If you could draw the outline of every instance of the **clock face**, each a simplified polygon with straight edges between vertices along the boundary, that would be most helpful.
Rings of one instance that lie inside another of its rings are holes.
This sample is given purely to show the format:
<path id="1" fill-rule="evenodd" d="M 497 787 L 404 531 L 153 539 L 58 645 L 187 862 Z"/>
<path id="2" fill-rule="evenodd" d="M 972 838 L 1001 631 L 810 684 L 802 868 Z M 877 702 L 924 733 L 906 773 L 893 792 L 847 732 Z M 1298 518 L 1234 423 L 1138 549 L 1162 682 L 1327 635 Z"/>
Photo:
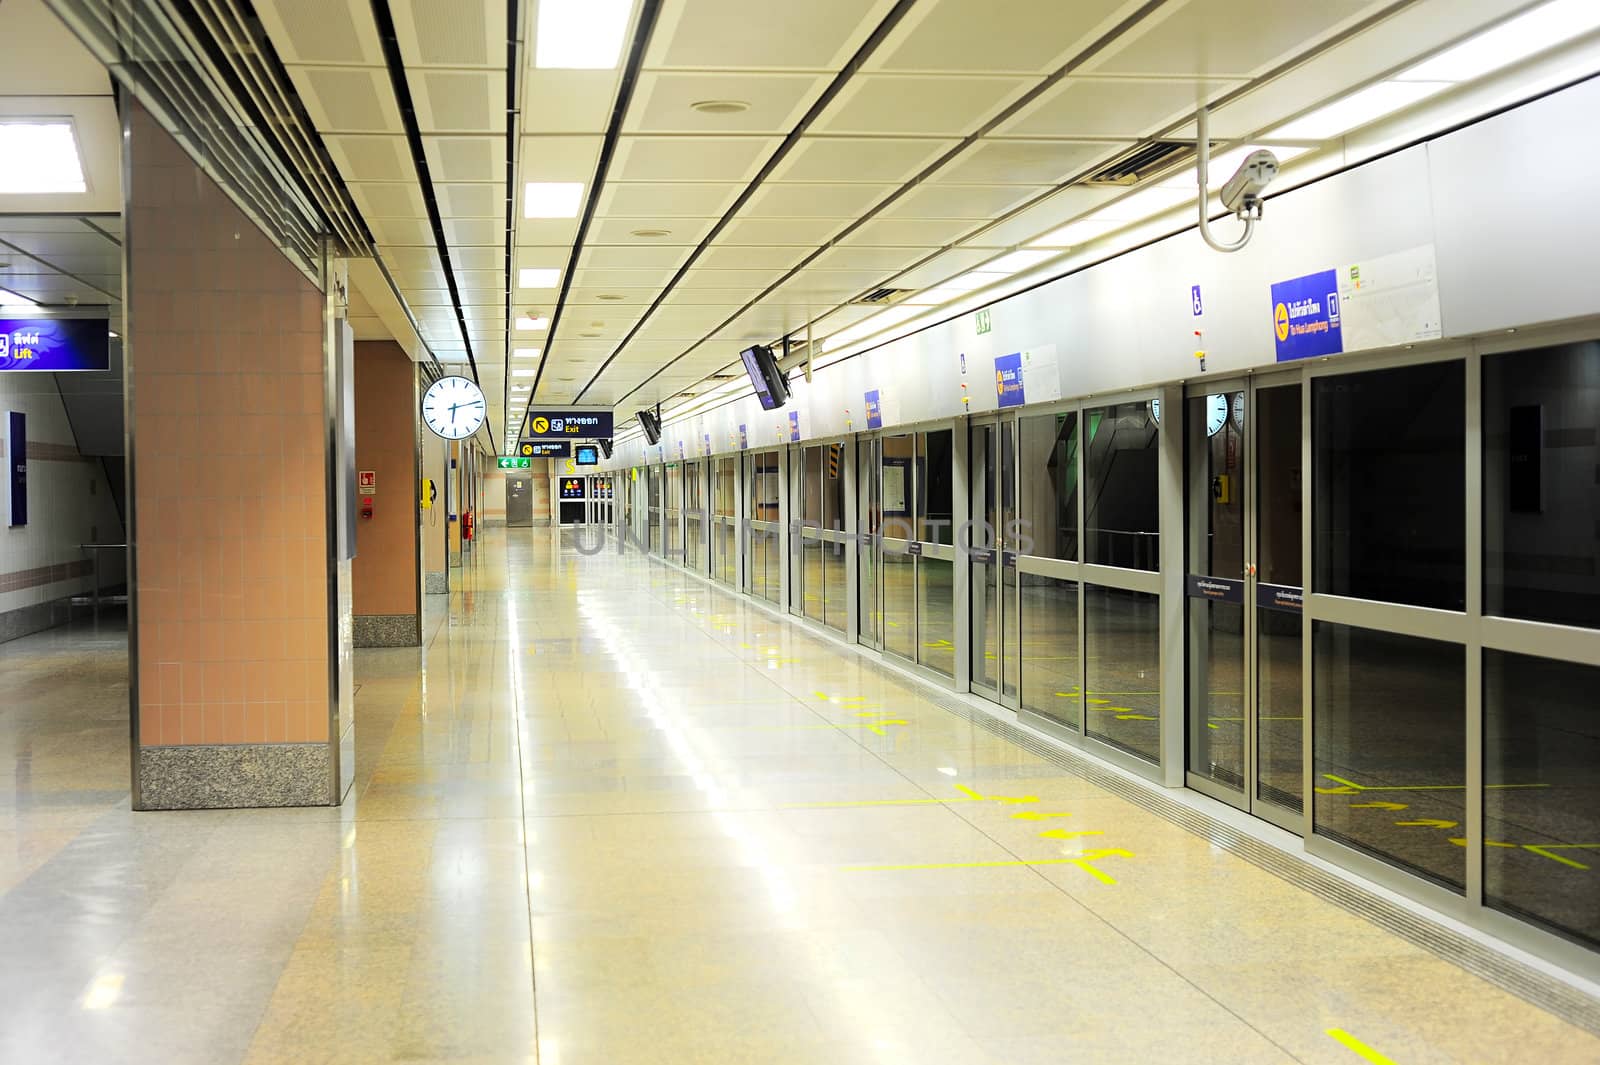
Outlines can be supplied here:
<path id="1" fill-rule="evenodd" d="M 1228 417 L 1229 411 L 1229 403 L 1227 395 L 1213 394 L 1206 397 L 1207 436 L 1213 436 L 1222 429 Z"/>
<path id="2" fill-rule="evenodd" d="M 1245 392 L 1235 392 L 1232 398 L 1232 412 L 1235 428 L 1242 432 L 1244 428 L 1245 416 Z"/>
<path id="3" fill-rule="evenodd" d="M 486 416 L 486 406 L 483 394 L 474 382 L 459 376 L 443 377 L 428 388 L 422 402 L 422 414 L 427 425 L 435 434 L 446 439 L 459 440 L 473 435 L 482 425 Z"/>

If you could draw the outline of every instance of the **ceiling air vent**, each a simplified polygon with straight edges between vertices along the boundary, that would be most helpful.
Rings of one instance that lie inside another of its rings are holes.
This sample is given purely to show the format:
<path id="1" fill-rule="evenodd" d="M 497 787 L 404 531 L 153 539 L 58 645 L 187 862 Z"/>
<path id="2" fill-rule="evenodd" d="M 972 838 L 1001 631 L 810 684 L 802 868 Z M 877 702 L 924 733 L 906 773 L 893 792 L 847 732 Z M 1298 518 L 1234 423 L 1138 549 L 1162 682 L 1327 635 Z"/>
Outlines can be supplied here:
<path id="1" fill-rule="evenodd" d="M 1108 165 L 1084 180 L 1083 184 L 1119 187 L 1131 186 L 1146 178 L 1173 167 L 1196 152 L 1194 145 L 1188 142 L 1153 141 L 1138 145 Z"/>
<path id="2" fill-rule="evenodd" d="M 883 306 L 898 302 L 915 290 L 907 288 L 882 287 L 851 301 L 854 304 L 860 305 Z"/>

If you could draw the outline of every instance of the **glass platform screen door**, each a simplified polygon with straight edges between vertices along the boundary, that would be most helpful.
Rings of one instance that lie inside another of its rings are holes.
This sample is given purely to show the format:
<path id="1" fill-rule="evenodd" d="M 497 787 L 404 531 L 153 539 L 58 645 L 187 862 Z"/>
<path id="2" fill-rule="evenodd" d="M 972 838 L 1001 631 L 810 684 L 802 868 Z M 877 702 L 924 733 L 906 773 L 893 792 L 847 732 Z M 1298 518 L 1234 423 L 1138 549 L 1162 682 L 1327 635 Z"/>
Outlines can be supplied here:
<path id="1" fill-rule="evenodd" d="M 1299 374 L 1274 375 L 1261 382 L 1219 380 L 1185 394 L 1186 527 L 1187 783 L 1192 787 L 1296 832 L 1302 830 L 1303 738 L 1301 495 L 1302 475 L 1302 392 Z"/>

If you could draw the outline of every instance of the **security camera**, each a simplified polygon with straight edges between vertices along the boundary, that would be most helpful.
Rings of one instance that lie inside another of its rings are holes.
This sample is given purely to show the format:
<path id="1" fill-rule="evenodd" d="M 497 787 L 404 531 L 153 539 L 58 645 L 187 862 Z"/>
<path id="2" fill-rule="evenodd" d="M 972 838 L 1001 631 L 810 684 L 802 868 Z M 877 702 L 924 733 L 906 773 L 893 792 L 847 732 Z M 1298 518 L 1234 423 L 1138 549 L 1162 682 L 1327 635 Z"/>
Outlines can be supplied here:
<path id="1" fill-rule="evenodd" d="M 1251 153 L 1222 188 L 1220 195 L 1223 206 L 1241 219 L 1260 219 L 1262 215 L 1261 195 L 1278 174 L 1279 164 L 1275 155 L 1269 150 L 1258 150 Z"/>

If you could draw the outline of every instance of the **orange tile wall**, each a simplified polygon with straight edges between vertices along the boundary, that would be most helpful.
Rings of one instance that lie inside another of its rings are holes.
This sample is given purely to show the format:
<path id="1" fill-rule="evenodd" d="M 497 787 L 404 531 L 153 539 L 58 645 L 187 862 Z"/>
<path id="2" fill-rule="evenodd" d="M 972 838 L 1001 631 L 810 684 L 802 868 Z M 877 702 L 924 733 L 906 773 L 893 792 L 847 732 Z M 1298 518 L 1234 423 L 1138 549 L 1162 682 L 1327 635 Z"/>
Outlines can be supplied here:
<path id="1" fill-rule="evenodd" d="M 130 102 L 128 220 L 128 354 L 133 481 L 130 541 L 135 550 L 138 735 L 142 745 L 327 742 L 329 711 L 329 636 L 322 296 L 136 103 Z"/>
<path id="2" fill-rule="evenodd" d="M 399 345 L 390 340 L 355 343 L 356 468 L 376 472 L 378 492 L 372 496 L 374 516 L 357 522 L 357 554 L 352 564 L 354 614 L 361 615 L 406 615 L 420 612 L 420 577 L 416 511 L 418 402 L 416 365 Z"/>

